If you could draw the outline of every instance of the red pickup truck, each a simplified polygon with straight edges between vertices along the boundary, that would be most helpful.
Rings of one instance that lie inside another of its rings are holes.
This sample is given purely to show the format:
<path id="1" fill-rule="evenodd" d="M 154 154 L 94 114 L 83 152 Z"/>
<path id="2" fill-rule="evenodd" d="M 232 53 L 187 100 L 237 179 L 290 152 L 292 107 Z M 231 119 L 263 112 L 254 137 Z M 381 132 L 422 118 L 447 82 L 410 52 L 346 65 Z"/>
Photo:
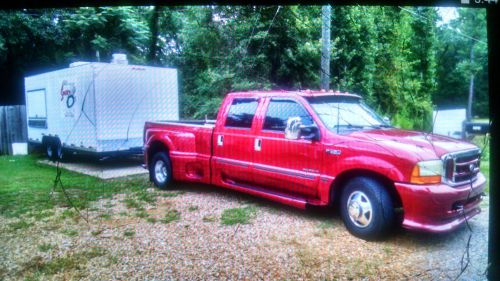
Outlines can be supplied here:
<path id="1" fill-rule="evenodd" d="M 477 146 L 450 138 L 426 133 L 397 129 L 391 126 L 364 103 L 360 96 L 346 93 L 314 91 L 258 91 L 230 93 L 226 96 L 219 110 L 216 121 L 168 121 L 146 122 L 144 132 L 144 153 L 151 180 L 160 188 L 166 188 L 172 180 L 211 184 L 247 193 L 302 208 L 312 205 L 319 206 L 337 206 L 347 228 L 352 234 L 365 239 L 381 238 L 398 223 L 409 229 L 437 232 L 451 231 L 479 212 L 486 179 L 479 170 L 481 152 Z"/>

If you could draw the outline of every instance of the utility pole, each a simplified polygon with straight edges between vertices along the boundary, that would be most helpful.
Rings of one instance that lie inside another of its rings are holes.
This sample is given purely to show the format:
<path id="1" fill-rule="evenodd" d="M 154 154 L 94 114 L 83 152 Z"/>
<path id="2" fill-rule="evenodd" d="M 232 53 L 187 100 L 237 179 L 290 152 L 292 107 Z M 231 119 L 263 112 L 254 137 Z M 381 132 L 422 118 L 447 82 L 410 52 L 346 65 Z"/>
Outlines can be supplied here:
<path id="1" fill-rule="evenodd" d="M 331 16 L 331 5 L 326 5 L 322 7 L 322 39 L 321 62 L 321 89 L 328 91 L 330 82 L 330 38 Z"/>
<path id="2" fill-rule="evenodd" d="M 474 92 L 474 81 L 475 75 L 474 71 L 471 71 L 470 75 L 469 92 L 467 108 L 466 115 L 467 121 L 471 121 L 473 116 L 472 115 L 472 107 Z M 472 67 L 474 64 L 474 42 L 471 47 L 470 54 L 470 63 Z"/>

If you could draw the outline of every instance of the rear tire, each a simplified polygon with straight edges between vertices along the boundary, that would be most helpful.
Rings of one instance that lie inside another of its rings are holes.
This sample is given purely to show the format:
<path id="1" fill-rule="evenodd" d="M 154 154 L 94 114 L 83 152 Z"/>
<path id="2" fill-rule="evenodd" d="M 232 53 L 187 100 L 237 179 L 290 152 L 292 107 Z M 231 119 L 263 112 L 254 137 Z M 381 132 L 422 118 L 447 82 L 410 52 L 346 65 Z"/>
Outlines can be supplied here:
<path id="1" fill-rule="evenodd" d="M 161 189 L 167 189 L 172 180 L 172 171 L 170 158 L 166 152 L 156 152 L 153 156 L 149 166 L 149 172 L 152 179 L 155 185 L 156 186 Z"/>
<path id="2" fill-rule="evenodd" d="M 367 177 L 359 177 L 351 180 L 346 184 L 341 196 L 340 208 L 342 218 L 346 227 L 350 233 L 357 237 L 367 240 L 377 240 L 385 237 L 394 226 L 395 218 L 394 205 L 389 194 L 381 183 Z"/>

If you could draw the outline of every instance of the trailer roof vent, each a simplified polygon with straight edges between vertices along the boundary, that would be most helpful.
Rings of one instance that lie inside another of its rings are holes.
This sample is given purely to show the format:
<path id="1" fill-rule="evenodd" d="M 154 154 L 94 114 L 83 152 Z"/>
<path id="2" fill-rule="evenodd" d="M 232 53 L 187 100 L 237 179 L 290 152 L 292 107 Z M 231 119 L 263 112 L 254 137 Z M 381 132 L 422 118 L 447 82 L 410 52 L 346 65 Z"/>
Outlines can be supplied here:
<path id="1" fill-rule="evenodd" d="M 117 64 L 121 64 L 128 65 L 127 55 L 125 54 L 124 54 L 117 53 L 112 55 L 113 59 L 112 59 L 111 63 Z"/>
<path id="2" fill-rule="evenodd" d="M 77 61 L 76 62 L 70 63 L 69 66 L 70 68 L 75 67 L 77 67 L 83 65 L 89 64 L 91 62 Z"/>

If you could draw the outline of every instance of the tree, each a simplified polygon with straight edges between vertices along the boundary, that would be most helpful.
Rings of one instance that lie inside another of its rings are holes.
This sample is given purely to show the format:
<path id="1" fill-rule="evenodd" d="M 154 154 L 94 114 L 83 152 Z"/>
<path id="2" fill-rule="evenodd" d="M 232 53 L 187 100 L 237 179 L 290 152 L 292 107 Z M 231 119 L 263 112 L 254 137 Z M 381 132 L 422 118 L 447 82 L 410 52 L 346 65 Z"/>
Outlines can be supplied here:
<path id="1" fill-rule="evenodd" d="M 485 10 L 481 9 L 473 9 L 461 8 L 456 11 L 458 11 L 458 17 L 450 22 L 439 27 L 438 38 L 439 38 L 437 71 L 438 83 L 438 88 L 436 93 L 433 97 L 433 102 L 439 106 L 460 106 L 469 108 L 468 103 L 472 105 L 468 113 L 468 119 L 475 116 L 484 117 L 488 117 L 488 76 Z"/>

